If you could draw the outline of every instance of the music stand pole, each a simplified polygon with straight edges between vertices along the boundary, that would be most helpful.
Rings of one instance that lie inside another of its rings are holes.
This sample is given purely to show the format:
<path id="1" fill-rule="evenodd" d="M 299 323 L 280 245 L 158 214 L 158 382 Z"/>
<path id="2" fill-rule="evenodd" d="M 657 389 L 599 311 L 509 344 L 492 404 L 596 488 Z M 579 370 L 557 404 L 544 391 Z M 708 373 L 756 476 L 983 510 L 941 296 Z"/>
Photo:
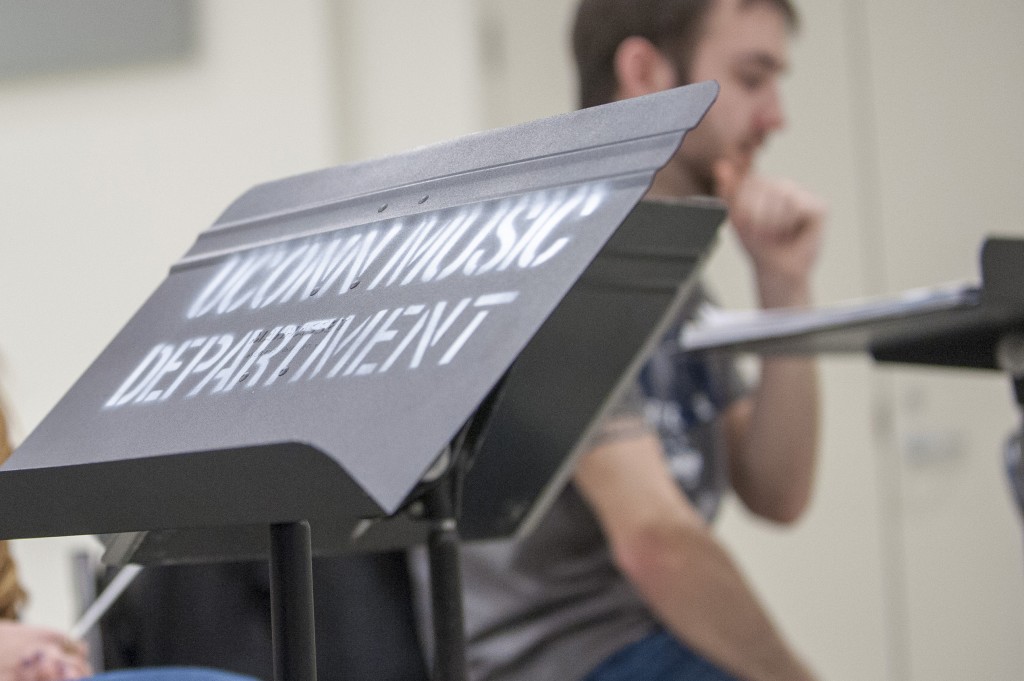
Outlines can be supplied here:
<path id="1" fill-rule="evenodd" d="M 1021 411 L 1021 424 L 1009 437 L 1006 443 L 1004 452 L 1007 477 L 1012 496 L 1016 503 L 1022 522 L 1024 522 L 1024 377 L 1013 377 L 1014 391 L 1018 406 Z"/>
<path id="2" fill-rule="evenodd" d="M 1013 331 L 1002 336 L 997 343 L 995 349 L 996 364 L 1008 374 L 1011 380 L 1014 395 L 1021 419 L 1021 425 L 1008 437 L 1004 449 L 1005 470 L 1011 492 L 1022 521 L 1024 521 L 1024 335 Z"/>
<path id="3" fill-rule="evenodd" d="M 431 599 L 435 637 L 433 681 L 466 681 L 465 641 L 459 542 L 455 496 L 460 477 L 457 466 L 442 477 L 424 498 L 427 514 L 431 524 L 427 545 L 431 590 Z"/>
<path id="4" fill-rule="evenodd" d="M 270 553 L 271 621 L 272 629 L 274 681 L 316 681 L 315 631 L 313 595 L 311 535 L 309 523 L 303 521 L 270 525 L 271 548 Z"/>

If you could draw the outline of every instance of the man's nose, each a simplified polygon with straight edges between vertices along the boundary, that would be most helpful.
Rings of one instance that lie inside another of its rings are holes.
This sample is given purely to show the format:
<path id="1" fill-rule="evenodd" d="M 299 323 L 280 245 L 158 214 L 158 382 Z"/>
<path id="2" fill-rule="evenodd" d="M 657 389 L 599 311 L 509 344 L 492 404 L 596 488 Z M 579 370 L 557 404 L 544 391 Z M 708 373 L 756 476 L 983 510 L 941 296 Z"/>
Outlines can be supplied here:
<path id="1" fill-rule="evenodd" d="M 786 124 L 786 118 L 780 90 L 777 85 L 767 89 L 764 100 L 758 111 L 758 118 L 757 123 L 762 132 L 766 133 L 779 131 L 785 128 Z"/>

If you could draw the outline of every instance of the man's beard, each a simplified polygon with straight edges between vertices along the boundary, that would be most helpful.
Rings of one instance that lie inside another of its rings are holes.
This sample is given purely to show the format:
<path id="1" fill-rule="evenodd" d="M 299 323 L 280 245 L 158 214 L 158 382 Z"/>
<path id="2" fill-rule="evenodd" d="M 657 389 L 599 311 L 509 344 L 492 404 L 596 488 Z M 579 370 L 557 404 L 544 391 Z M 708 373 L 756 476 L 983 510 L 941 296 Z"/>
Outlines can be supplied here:
<path id="1" fill-rule="evenodd" d="M 716 182 L 712 168 L 713 160 L 703 159 L 699 159 L 685 160 L 684 165 L 687 173 L 693 183 L 694 193 L 709 196 L 716 196 Z"/>

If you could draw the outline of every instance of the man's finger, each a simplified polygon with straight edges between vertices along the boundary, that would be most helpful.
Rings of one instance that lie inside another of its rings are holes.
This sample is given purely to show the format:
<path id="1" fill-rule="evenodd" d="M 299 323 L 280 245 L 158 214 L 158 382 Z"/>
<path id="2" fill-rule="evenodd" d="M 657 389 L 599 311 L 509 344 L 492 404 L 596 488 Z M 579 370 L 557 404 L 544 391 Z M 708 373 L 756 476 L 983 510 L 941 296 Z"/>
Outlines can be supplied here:
<path id="1" fill-rule="evenodd" d="M 735 163 L 729 159 L 725 158 L 721 158 L 714 163 L 713 168 L 716 195 L 728 203 L 732 201 L 736 194 L 742 177 Z"/>

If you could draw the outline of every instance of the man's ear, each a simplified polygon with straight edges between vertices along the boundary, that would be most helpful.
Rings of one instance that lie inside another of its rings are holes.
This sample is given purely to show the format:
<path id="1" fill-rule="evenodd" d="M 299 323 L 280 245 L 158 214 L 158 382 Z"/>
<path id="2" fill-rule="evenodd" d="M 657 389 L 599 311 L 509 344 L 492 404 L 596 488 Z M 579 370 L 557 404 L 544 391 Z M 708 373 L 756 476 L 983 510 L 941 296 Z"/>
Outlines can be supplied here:
<path id="1" fill-rule="evenodd" d="M 655 45 L 645 38 L 637 36 L 631 36 L 622 41 L 619 45 L 614 56 L 614 67 L 618 85 L 616 93 L 618 99 L 629 98 L 661 91 L 678 85 L 679 78 L 674 66 L 669 60 Z"/>

